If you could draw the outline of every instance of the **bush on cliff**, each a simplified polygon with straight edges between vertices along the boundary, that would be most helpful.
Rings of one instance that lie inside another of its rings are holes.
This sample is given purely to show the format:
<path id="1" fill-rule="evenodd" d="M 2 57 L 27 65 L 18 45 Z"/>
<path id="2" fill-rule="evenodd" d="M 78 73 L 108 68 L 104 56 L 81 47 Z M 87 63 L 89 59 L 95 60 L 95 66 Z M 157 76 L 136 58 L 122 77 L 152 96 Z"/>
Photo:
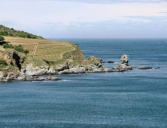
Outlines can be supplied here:
<path id="1" fill-rule="evenodd" d="M 6 48 L 14 48 L 12 44 L 5 43 L 4 45 L 3 43 L 3 47 Z"/>
<path id="2" fill-rule="evenodd" d="M 2 36 L 0 36 L 0 41 L 4 41 L 4 37 Z"/>
<path id="3" fill-rule="evenodd" d="M 4 67 L 8 66 L 8 65 L 5 60 L 1 59 L 0 60 L 0 68 L 4 68 Z"/>
<path id="4" fill-rule="evenodd" d="M 12 44 L 6 43 L 4 44 L 3 45 L 4 48 L 8 48 L 13 49 L 19 52 L 21 52 L 27 54 L 29 53 L 29 51 L 23 48 L 22 45 L 18 45 L 14 46 Z"/>
<path id="5" fill-rule="evenodd" d="M 28 50 L 26 50 L 21 46 L 23 45 L 17 45 L 13 47 L 15 48 L 14 49 L 19 52 L 21 52 L 27 54 L 28 52 Z"/>

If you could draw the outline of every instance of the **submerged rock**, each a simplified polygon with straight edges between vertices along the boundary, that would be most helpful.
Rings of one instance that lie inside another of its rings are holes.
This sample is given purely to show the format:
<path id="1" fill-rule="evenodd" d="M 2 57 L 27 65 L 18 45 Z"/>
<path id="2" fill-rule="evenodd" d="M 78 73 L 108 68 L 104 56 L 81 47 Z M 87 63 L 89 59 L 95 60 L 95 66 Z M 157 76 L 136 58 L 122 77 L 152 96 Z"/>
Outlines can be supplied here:
<path id="1" fill-rule="evenodd" d="M 113 61 L 104 61 L 101 63 L 108 63 L 111 64 L 116 62 Z"/>
<path id="2" fill-rule="evenodd" d="M 152 67 L 146 66 L 141 66 L 136 68 L 139 68 L 137 69 L 143 70 L 154 69 Z"/>
<path id="3" fill-rule="evenodd" d="M 112 61 L 107 61 L 107 63 L 111 63 L 111 64 L 116 62 Z"/>

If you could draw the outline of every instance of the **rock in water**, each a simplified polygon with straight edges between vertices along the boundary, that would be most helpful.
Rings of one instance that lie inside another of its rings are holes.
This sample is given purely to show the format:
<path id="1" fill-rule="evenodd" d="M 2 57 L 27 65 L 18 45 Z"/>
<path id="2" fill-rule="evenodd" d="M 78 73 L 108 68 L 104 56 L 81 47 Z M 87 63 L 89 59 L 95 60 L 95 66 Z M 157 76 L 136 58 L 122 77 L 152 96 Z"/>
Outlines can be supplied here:
<path id="1" fill-rule="evenodd" d="M 107 63 L 111 63 L 111 64 L 115 62 L 113 61 L 107 61 Z"/>
<path id="2" fill-rule="evenodd" d="M 125 71 L 132 70 L 132 68 L 129 64 L 129 62 L 128 55 L 122 55 L 120 61 L 121 59 L 121 64 L 120 64 L 115 67 L 112 68 L 116 71 L 122 72 Z"/>
<path id="3" fill-rule="evenodd" d="M 145 66 L 142 66 L 138 67 L 138 69 L 143 70 L 153 69 L 151 68 L 153 67 Z"/>
<path id="4" fill-rule="evenodd" d="M 128 62 L 129 64 L 128 55 L 122 55 L 120 61 L 121 59 L 121 64 L 124 64 L 128 66 L 129 65 Z"/>

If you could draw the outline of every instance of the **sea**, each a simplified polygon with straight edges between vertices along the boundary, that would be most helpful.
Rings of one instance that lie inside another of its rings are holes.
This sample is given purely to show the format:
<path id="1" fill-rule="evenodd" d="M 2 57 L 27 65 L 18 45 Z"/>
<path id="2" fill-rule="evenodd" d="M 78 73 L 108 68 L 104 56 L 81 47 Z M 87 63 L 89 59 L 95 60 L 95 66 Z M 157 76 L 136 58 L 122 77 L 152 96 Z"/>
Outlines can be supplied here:
<path id="1" fill-rule="evenodd" d="M 105 61 L 114 61 L 114 64 L 105 64 L 105 66 L 110 67 L 119 64 L 121 55 L 125 54 L 129 55 L 129 63 L 134 67 L 142 66 L 161 67 L 157 69 L 141 70 L 135 69 L 131 71 L 125 72 L 97 73 L 56 76 L 62 79 L 61 81 L 53 82 L 19 82 L 15 81 L 11 83 L 0 83 L 0 128 L 167 128 L 167 39 L 60 39 L 58 40 L 72 42 L 79 45 L 86 57 L 93 56 L 101 58 Z"/>

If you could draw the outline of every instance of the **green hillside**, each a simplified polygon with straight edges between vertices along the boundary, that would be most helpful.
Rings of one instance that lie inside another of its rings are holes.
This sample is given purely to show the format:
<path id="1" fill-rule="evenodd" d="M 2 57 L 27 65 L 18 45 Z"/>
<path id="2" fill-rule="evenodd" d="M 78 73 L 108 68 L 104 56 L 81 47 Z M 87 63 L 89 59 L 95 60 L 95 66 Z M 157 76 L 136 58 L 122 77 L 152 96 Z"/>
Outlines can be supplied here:
<path id="1" fill-rule="evenodd" d="M 16 29 L 6 27 L 2 25 L 0 25 L 0 34 L 1 36 L 5 36 L 20 37 L 24 38 L 39 39 L 43 39 L 43 37 L 34 35 L 33 34 L 22 31 L 14 30 Z"/>

